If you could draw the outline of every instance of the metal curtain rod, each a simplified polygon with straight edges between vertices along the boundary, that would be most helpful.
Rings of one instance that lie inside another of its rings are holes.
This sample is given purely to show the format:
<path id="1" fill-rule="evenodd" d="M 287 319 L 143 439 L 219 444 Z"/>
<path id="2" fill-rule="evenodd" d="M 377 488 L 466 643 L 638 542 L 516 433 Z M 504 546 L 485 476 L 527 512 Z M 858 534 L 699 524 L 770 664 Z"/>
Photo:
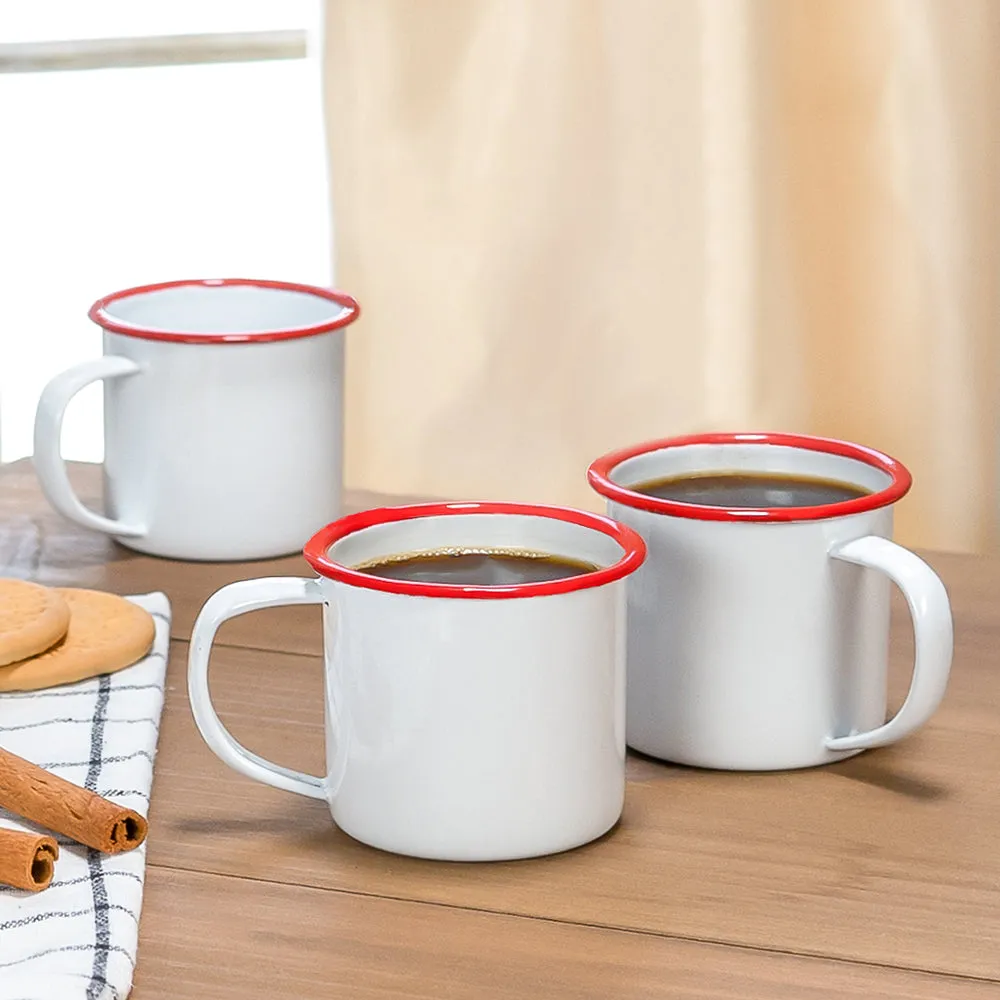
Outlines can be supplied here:
<path id="1" fill-rule="evenodd" d="M 0 44 L 0 73 L 15 73 L 137 67 L 295 59 L 305 58 L 307 51 L 307 31 L 285 30 L 117 38 L 30 42 Z"/>

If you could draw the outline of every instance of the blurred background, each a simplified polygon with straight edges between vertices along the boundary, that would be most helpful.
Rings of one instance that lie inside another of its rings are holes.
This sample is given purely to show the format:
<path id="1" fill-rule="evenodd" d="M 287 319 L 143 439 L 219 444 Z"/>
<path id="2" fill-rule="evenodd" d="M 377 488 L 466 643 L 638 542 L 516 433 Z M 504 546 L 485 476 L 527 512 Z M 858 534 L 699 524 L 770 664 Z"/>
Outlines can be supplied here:
<path id="1" fill-rule="evenodd" d="M 326 285 L 331 282 L 330 227 L 323 129 L 318 0 L 172 0 L 168 3 L 115 0 L 39 0 L 30 4 L 0 3 L 0 132 L 3 137 L 0 183 L 0 456 L 5 462 L 31 454 L 34 407 L 45 382 L 67 366 L 101 354 L 101 332 L 85 315 L 93 300 L 116 289 L 179 277 L 265 276 Z M 64 455 L 77 460 L 102 460 L 101 387 L 95 383 L 74 400 L 65 422 Z"/>
<path id="2" fill-rule="evenodd" d="M 557 501 L 600 509 L 583 476 L 589 460 L 613 446 L 701 429 L 792 430 L 844 437 L 884 449 L 910 466 L 917 485 L 898 510 L 898 535 L 905 543 L 962 551 L 991 550 L 997 543 L 1000 93 L 1000 3 L 990 0 L 357 0 L 146 4 L 40 2 L 0 7 L 0 114 L 5 142 L 2 172 L 0 439 L 4 461 L 28 453 L 34 401 L 48 376 L 101 350 L 85 309 L 115 287 L 188 276 L 260 276 L 339 285 L 362 301 L 363 319 L 348 333 L 347 483 L 390 492 Z M 26 71 L 24 43 L 124 38 L 119 50 L 162 35 L 176 65 Z M 67 419 L 66 454 L 100 458 L 99 390 L 90 390 Z M 194 49 L 225 60 L 185 66 Z"/>

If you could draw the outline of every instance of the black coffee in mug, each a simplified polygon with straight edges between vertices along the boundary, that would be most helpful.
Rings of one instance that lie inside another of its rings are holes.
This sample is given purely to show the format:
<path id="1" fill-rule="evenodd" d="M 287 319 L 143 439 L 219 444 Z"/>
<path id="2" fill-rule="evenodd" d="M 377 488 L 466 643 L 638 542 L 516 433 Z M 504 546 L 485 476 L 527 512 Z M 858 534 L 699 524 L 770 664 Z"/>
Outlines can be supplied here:
<path id="1" fill-rule="evenodd" d="M 379 558 L 354 567 L 357 571 L 388 579 L 427 583 L 438 583 L 462 586 L 504 586 L 552 581 L 593 572 L 600 568 L 596 565 L 551 554 L 512 549 L 494 549 L 450 548 Z"/>
<path id="2" fill-rule="evenodd" d="M 871 493 L 864 488 L 838 481 L 792 474 L 722 471 L 679 474 L 629 486 L 631 490 L 656 498 L 693 504 L 731 508 L 772 508 L 821 506 L 860 498 Z"/>

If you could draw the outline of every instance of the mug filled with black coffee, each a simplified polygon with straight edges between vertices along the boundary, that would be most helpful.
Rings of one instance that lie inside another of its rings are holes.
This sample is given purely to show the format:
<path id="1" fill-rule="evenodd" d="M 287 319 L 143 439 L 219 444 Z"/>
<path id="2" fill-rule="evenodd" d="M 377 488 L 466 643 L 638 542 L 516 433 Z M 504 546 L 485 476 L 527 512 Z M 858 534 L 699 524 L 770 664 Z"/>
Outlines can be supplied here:
<path id="1" fill-rule="evenodd" d="M 590 484 L 608 500 L 609 515 L 636 529 L 647 543 L 648 560 L 628 581 L 628 744 L 638 750 L 678 763 L 722 769 L 768 770 L 819 765 L 901 739 L 927 721 L 943 697 L 952 661 L 952 623 L 948 597 L 938 576 L 916 555 L 892 542 L 892 506 L 910 490 L 911 476 L 899 462 L 876 450 L 845 442 L 792 434 L 707 434 L 652 442 L 612 452 L 591 464 Z M 904 592 L 913 618 L 916 657 L 910 690 L 900 711 L 885 721 L 890 579 Z"/>
<path id="2" fill-rule="evenodd" d="M 194 627 L 189 656 L 189 695 L 196 722 L 209 747 L 238 772 L 276 787 L 327 801 L 336 824 L 356 839 L 396 853 L 448 860 L 500 860 L 560 852 L 604 834 L 620 817 L 625 787 L 625 579 L 641 565 L 646 549 L 638 533 L 603 516 L 569 509 L 508 503 L 463 503 L 382 508 L 344 517 L 316 533 L 303 550 L 318 578 L 263 578 L 228 585 L 207 600 Z M 209 695 L 207 669 L 215 629 L 228 618 L 260 607 L 311 602 L 324 606 L 327 767 L 324 776 L 302 775 L 264 760 L 236 743 L 219 721 Z"/>
<path id="3" fill-rule="evenodd" d="M 395 554 L 386 558 L 379 558 L 355 567 L 360 572 L 385 579 L 482 587 L 495 587 L 555 581 L 594 572 L 600 568 L 596 564 L 541 552 L 513 549 L 452 547 L 416 553 Z"/>

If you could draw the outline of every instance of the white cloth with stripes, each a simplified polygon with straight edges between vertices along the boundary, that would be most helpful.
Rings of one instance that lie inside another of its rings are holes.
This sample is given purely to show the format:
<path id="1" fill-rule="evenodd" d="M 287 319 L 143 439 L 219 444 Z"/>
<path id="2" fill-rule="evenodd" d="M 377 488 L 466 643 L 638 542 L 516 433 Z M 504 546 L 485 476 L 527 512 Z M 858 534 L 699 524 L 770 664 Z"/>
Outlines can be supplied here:
<path id="1" fill-rule="evenodd" d="M 0 886 L 0 1000 L 124 1000 L 130 991 L 135 962 L 145 866 L 145 847 L 117 856 L 105 856 L 59 837 L 60 855 L 50 887 L 36 895 Z M 0 695 L 0 746 L 145 815 L 148 807 L 163 698 L 170 629 L 170 604 L 163 593 L 129 597 L 154 615 L 157 633 L 152 653 L 128 669 L 71 685 L 30 693 Z M 0 809 L 0 825 L 22 829 L 38 829 L 19 821 Z"/>

